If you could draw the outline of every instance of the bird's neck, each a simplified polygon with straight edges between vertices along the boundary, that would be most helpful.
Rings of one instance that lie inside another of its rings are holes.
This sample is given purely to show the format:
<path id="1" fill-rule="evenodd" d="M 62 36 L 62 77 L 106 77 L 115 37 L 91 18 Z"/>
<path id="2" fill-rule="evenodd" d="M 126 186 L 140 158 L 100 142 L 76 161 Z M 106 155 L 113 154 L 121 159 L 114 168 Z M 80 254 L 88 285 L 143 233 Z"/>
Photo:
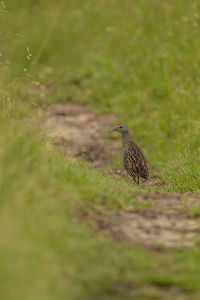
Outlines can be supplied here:
<path id="1" fill-rule="evenodd" d="M 131 137 L 130 136 L 129 131 L 125 131 L 127 132 L 123 132 L 122 135 L 122 148 L 125 149 L 128 145 L 128 141 L 129 141 Z"/>

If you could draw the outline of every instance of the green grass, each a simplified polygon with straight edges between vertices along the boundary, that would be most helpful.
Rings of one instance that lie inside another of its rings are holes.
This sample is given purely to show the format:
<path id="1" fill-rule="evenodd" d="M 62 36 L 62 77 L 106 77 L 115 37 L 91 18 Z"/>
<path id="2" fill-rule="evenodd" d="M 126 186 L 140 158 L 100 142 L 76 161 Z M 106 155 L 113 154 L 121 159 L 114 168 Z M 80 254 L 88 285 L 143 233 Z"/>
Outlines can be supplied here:
<path id="1" fill-rule="evenodd" d="M 6 119 L 2 118 L 0 123 L 6 127 L 6 137 L 1 136 L 1 143 L 2 147 L 0 152 L 1 172 L 1 184 L 0 188 L 1 198 L 1 246 L 0 257 L 2 268 L 0 273 L 1 281 L 1 298 L 16 299 L 63 299 L 67 298 L 74 299 L 96 299 L 121 299 L 125 296 L 130 298 L 143 295 L 141 299 L 149 299 L 148 285 L 176 287 L 182 293 L 199 293 L 200 280 L 197 274 L 199 267 L 199 250 L 161 252 L 159 256 L 153 252 L 130 246 L 117 244 L 110 239 L 96 236 L 90 229 L 74 220 L 74 209 L 81 207 L 88 209 L 95 205 L 106 205 L 114 208 L 120 206 L 127 207 L 134 203 L 130 196 L 133 189 L 130 185 L 123 183 L 119 184 L 89 168 L 83 163 L 76 163 L 63 159 L 62 155 L 47 151 L 35 135 L 30 136 L 30 131 L 23 128 L 21 122 L 15 120 L 8 123 Z M 152 291 L 152 299 L 159 295 L 159 290 Z M 132 288 L 125 288 L 131 284 Z"/>
<path id="2" fill-rule="evenodd" d="M 1 128 L 0 143 L 0 218 L 1 222 L 0 255 L 1 266 L 0 275 L 1 286 L 0 291 L 0 299 L 125 299 L 162 299 L 162 295 L 174 288 L 177 292 L 177 299 L 200 298 L 199 261 L 199 245 L 196 249 L 155 252 L 114 242 L 112 239 L 100 237 L 85 225 L 81 225 L 72 217 L 76 208 L 92 209 L 97 205 L 105 205 L 111 208 L 136 206 L 142 209 L 148 209 L 148 205 L 140 207 L 131 196 L 136 188 L 122 180 L 117 182 L 88 167 L 85 163 L 64 158 L 61 153 L 51 152 L 35 133 L 29 120 L 34 108 L 42 104 L 60 102 L 66 103 L 72 101 L 89 104 L 96 113 L 109 112 L 116 114 L 116 122 L 125 123 L 130 127 L 132 135 L 139 144 L 146 150 L 151 167 L 163 168 L 162 178 L 166 181 L 168 191 L 199 191 L 200 146 L 199 129 L 200 92 L 199 88 L 200 72 L 200 41 L 198 37 L 200 26 L 200 6 L 197 0 L 192 2 L 184 0 L 150 1 L 143 0 L 109 1 L 74 0 L 56 2 L 21 0 L 20 4 L 16 1 L 1 1 L 0 16 L 1 31 L 0 68 L 0 124 Z M 37 81 L 45 86 L 42 91 L 37 88 Z M 74 79 L 79 80 L 80 84 L 71 84 Z M 192 214 L 199 216 L 199 207 Z"/>
<path id="3" fill-rule="evenodd" d="M 25 107 L 45 102 L 64 102 L 75 101 L 89 103 L 96 112 L 108 111 L 116 113 L 116 122 L 123 122 L 128 124 L 135 139 L 147 152 L 151 166 L 161 167 L 167 171 L 166 179 L 170 186 L 170 190 L 198 190 L 199 172 L 199 119 L 200 101 L 199 94 L 200 62 L 198 33 L 200 24 L 200 10 L 198 1 L 168 1 L 162 2 L 155 0 L 150 2 L 145 0 L 137 1 L 102 1 L 96 5 L 91 1 L 80 1 L 61 1 L 57 3 L 22 1 L 20 6 L 16 3 L 5 3 L 7 13 L 1 9 L 1 33 L 2 47 L 0 60 L 8 90 L 15 88 L 17 96 L 14 101 L 23 102 Z M 47 88 L 40 92 L 35 87 L 36 82 L 42 82 Z M 69 84 L 74 79 L 80 80 L 80 85 Z"/>

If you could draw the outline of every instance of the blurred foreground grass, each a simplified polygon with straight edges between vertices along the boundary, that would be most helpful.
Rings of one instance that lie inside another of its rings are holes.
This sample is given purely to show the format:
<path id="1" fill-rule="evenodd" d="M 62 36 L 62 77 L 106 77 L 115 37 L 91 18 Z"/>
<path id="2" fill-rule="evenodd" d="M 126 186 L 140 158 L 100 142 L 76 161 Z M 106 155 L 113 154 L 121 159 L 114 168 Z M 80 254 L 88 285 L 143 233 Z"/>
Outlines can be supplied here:
<path id="1" fill-rule="evenodd" d="M 118 244 L 111 240 L 96 236 L 90 229 L 75 222 L 71 215 L 77 206 L 91 207 L 97 204 L 108 205 L 112 207 L 133 205 L 130 195 L 135 188 L 122 181 L 117 183 L 93 170 L 83 163 L 75 163 L 47 150 L 31 128 L 28 118 L 35 106 L 45 103 L 77 101 L 87 103 L 98 113 L 111 112 L 116 114 L 116 121 L 128 124 L 136 140 L 147 152 L 151 166 L 161 167 L 165 170 L 163 177 L 167 181 L 169 191 L 199 191 L 199 118 L 200 100 L 199 91 L 200 69 L 199 35 L 200 9 L 198 1 L 134 1 L 102 1 L 98 3 L 90 0 L 60 2 L 20 0 L 20 6 L 17 1 L 1 3 L 0 20 L 1 24 L 0 75 L 0 123 L 1 129 L 0 142 L 1 248 L 0 252 L 1 268 L 0 275 L 1 279 L 0 298 L 6 299 L 121 299 L 125 297 L 132 299 L 165 299 L 166 292 L 175 292 L 177 299 L 200 298 L 199 249 L 156 253 L 139 248 Z"/>

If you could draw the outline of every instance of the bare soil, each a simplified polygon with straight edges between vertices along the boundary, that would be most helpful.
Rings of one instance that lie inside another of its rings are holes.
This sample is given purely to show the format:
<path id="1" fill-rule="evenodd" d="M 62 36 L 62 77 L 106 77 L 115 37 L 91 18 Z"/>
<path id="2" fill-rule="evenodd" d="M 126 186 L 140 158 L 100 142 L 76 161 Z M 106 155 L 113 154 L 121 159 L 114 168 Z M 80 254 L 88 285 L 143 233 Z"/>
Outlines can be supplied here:
<path id="1" fill-rule="evenodd" d="M 120 140 L 111 140 L 105 137 L 108 133 L 114 118 L 114 115 L 96 115 L 89 110 L 87 106 L 79 104 L 57 104 L 49 108 L 48 108 L 42 122 L 43 130 L 49 138 L 53 141 L 54 145 L 70 150 L 74 157 L 81 157 L 90 163 L 95 167 L 101 167 L 108 163 L 111 156 L 115 153 L 120 153 Z"/>
<path id="2" fill-rule="evenodd" d="M 99 207 L 94 211 L 80 214 L 78 218 L 85 221 L 103 236 L 111 236 L 118 241 L 127 242 L 134 245 L 140 245 L 146 248 L 156 249 L 169 248 L 177 248 L 190 247 L 195 245 L 195 240 L 199 231 L 199 225 L 196 219 L 183 212 L 187 206 L 197 206 L 200 200 L 200 196 L 196 197 L 193 195 L 184 195 L 165 193 L 137 193 L 132 196 L 140 202 L 151 201 L 152 205 L 150 208 L 143 210 L 134 209 L 130 210 L 119 209 L 108 216 L 108 208 L 103 207 Z"/>
<path id="3" fill-rule="evenodd" d="M 184 212 L 187 206 L 192 207 L 199 204 L 200 198 L 199 194 L 191 193 L 160 193 L 138 192 L 130 196 L 142 203 L 151 201 L 152 205 L 150 208 L 143 210 L 128 210 L 120 209 L 109 215 L 107 214 L 108 208 L 101 207 L 94 211 L 77 213 L 78 219 L 87 223 L 104 236 L 111 236 L 118 241 L 124 241 L 136 245 L 141 245 L 148 248 L 176 247 L 178 248 L 194 246 L 196 237 L 199 230 L 199 225 L 196 219 L 191 217 Z M 101 170 L 104 174 L 108 174 L 116 180 L 123 178 L 127 180 L 131 180 L 122 169 L 114 169 L 109 166 L 112 156 L 121 153 L 121 143 L 120 139 L 114 139 L 107 133 L 114 123 L 115 115 L 95 115 L 87 106 L 79 104 L 56 104 L 44 110 L 40 122 L 42 130 L 55 146 L 71 152 L 74 157 L 80 157 L 89 162 L 92 166 Z M 165 184 L 158 178 L 151 178 L 146 181 L 141 181 L 141 186 L 161 186 Z"/>

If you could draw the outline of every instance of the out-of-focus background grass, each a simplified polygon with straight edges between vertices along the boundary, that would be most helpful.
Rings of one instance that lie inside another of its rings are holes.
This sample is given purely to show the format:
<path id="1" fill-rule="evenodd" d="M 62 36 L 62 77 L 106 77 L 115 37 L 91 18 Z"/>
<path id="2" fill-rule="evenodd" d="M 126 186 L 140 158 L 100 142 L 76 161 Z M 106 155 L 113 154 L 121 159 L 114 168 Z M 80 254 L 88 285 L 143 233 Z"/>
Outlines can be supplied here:
<path id="1" fill-rule="evenodd" d="M 200 72 L 199 5 L 198 1 L 170 1 L 160 2 L 155 0 L 149 1 L 101 1 L 95 4 L 91 1 L 56 1 L 35 1 L 5 2 L 1 2 L 1 67 L 3 79 L 2 87 L 6 91 L 16 89 L 17 96 L 10 101 L 23 103 L 27 106 L 45 102 L 59 102 L 76 101 L 89 103 L 98 112 L 107 111 L 116 113 L 118 121 L 128 124 L 134 137 L 147 152 L 151 165 L 161 167 L 166 170 L 165 179 L 171 188 L 183 191 L 199 189 L 199 112 L 200 108 L 199 89 Z M 42 95 L 34 94 L 30 82 L 42 82 L 48 87 Z M 69 82 L 75 79 L 80 81 L 81 85 L 70 85 Z"/>
<path id="2" fill-rule="evenodd" d="M 88 104 L 96 113 L 109 112 L 116 114 L 116 122 L 128 124 L 134 138 L 146 151 L 151 167 L 161 168 L 168 191 L 199 191 L 199 160 L 200 142 L 199 138 L 200 84 L 200 1 L 174 0 L 161 1 L 131 0 L 71 1 L 22 0 L 20 1 L 1 1 L 0 16 L 0 128 L 0 160 L 1 236 L 0 240 L 1 280 L 0 299 L 116 299 L 163 299 L 163 287 L 177 291 L 176 299 L 200 299 L 199 250 L 169 251 L 159 254 L 138 248 L 118 244 L 110 239 L 100 238 L 87 228 L 74 222 L 71 213 L 76 205 L 108 204 L 115 207 L 130 203 L 129 195 L 134 188 L 125 182 L 118 183 L 89 168 L 83 163 L 69 161 L 45 148 L 32 128 L 29 119 L 35 107 L 44 103 L 69 102 L 73 101 Z M 45 87 L 41 92 L 37 88 L 38 83 Z M 74 85 L 69 83 L 75 80 L 81 83 Z"/>

